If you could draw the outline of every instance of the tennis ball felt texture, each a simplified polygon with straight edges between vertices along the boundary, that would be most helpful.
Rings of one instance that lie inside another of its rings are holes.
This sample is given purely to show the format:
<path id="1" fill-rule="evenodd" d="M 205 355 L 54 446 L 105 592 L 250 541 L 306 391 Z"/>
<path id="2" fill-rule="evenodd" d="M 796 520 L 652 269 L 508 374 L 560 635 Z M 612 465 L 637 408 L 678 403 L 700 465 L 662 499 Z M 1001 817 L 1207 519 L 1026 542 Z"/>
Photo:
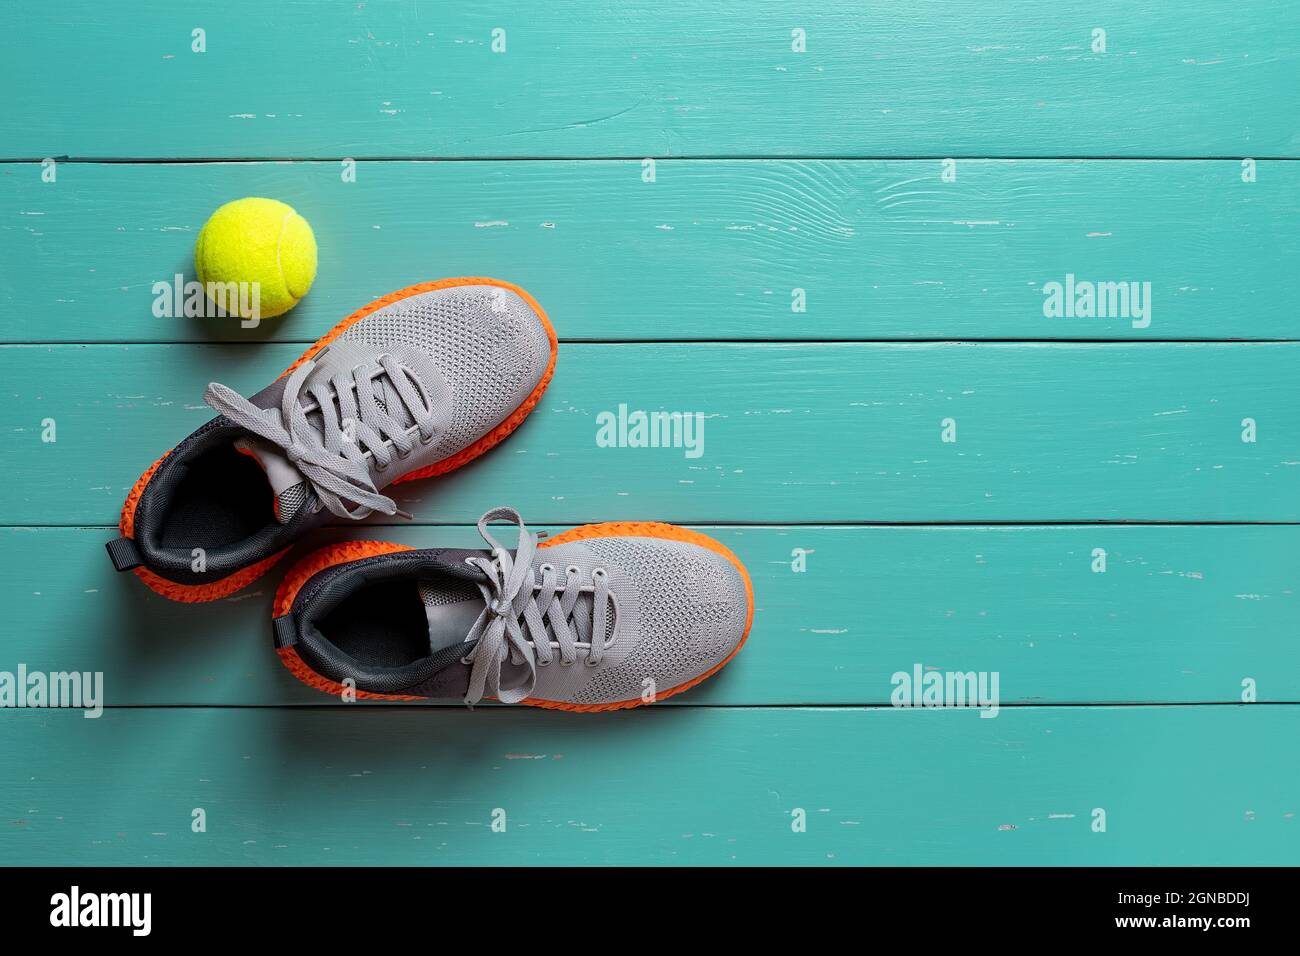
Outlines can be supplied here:
<path id="1" fill-rule="evenodd" d="M 315 277 L 317 266 L 317 247 L 310 225 L 291 207 L 279 201 L 265 198 L 245 198 L 225 204 L 215 211 L 200 231 L 194 253 L 198 277 L 211 300 L 214 294 L 208 283 L 257 283 L 259 318 L 271 318 L 287 312 L 307 293 Z M 239 311 L 243 318 L 251 318 L 251 298 L 226 295 L 227 311 Z"/>

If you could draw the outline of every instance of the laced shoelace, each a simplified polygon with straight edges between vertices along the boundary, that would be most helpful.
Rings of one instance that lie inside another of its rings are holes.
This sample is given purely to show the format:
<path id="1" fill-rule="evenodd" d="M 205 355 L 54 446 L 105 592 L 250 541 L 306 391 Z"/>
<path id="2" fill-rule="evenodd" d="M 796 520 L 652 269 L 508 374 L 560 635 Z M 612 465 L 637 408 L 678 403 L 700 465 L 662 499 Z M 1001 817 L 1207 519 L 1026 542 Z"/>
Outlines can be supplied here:
<path id="1" fill-rule="evenodd" d="M 309 482 L 323 506 L 337 516 L 360 520 L 373 512 L 410 517 L 378 490 L 367 465 L 368 454 L 380 472 L 389 466 L 393 457 L 407 458 L 415 444 L 415 431 L 421 444 L 429 444 L 436 436 L 433 414 L 412 371 L 388 354 L 379 356 L 378 365 L 360 365 L 306 388 L 316 407 L 303 404 L 299 398 L 315 363 L 309 359 L 292 372 L 287 380 L 279 410 L 259 408 L 235 391 L 219 383 L 210 383 L 203 396 L 207 405 L 237 425 L 278 446 Z M 411 427 L 395 419 L 376 393 L 376 380 L 385 374 L 415 423 Z M 319 412 L 322 426 L 318 428 L 308 417 L 310 412 Z"/>
<path id="2" fill-rule="evenodd" d="M 562 582 L 553 567 L 543 564 L 535 573 L 531 565 L 537 546 L 536 536 L 529 532 L 518 513 L 510 508 L 496 508 L 483 515 L 477 524 L 480 533 L 493 550 L 492 558 L 470 557 L 467 562 L 484 573 L 488 580 L 477 584 L 487 605 L 465 640 L 478 642 L 462 661 L 472 665 L 465 702 L 471 706 L 489 695 L 505 703 L 517 703 L 532 694 L 538 666 L 554 661 L 553 635 L 562 665 L 576 662 L 578 643 L 589 643 L 586 665 L 595 666 L 602 661 L 609 616 L 608 573 L 602 568 L 592 569 L 590 587 L 582 585 L 582 570 L 570 565 Z M 488 532 L 488 523 L 501 520 L 513 521 L 519 528 L 519 543 L 513 555 Z M 501 687 L 502 669 L 507 661 L 526 667 L 525 679 L 508 687 Z M 578 598 L 588 591 L 592 597 L 590 612 L 579 610 Z"/>

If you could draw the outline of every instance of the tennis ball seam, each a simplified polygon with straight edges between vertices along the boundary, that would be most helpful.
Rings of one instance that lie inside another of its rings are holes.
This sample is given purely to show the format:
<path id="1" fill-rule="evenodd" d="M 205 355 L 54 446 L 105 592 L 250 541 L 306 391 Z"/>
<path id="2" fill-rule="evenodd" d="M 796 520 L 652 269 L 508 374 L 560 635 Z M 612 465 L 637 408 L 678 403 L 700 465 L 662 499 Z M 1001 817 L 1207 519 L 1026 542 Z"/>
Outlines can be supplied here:
<path id="1" fill-rule="evenodd" d="M 283 240 L 288 222 L 297 213 L 291 209 L 283 217 L 277 238 L 276 253 L 276 263 L 282 285 L 285 290 L 295 305 L 299 302 L 302 296 L 297 294 L 291 285 L 283 269 L 281 252 L 283 244 Z"/>

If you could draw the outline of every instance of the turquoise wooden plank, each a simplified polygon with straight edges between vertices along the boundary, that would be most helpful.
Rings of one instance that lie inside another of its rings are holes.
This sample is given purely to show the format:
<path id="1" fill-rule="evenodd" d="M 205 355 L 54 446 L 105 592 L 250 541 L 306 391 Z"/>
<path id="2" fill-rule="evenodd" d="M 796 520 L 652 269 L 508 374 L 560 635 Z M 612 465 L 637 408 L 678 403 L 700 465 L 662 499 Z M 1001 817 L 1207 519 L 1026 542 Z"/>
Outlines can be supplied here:
<path id="1" fill-rule="evenodd" d="M 853 155 L 1003 156 L 1298 155 L 1300 127 L 1293 107 L 1300 11 L 1286 0 L 1134 6 L 1121 0 L 1076 0 L 1048 5 L 1022 0 L 991 6 L 978 0 L 899 5 L 883 0 L 835 0 L 800 9 L 730 0 L 703 6 L 690 0 L 664 0 L 651 6 L 606 0 L 577 0 L 529 6 L 479 2 L 455 5 L 373 0 L 362 5 L 315 2 L 282 6 L 239 0 L 200 12 L 157 1 L 121 6 L 81 1 L 56 8 L 11 2 L 0 14 L 0 47 L 12 84 L 0 132 L 5 157 L 87 156 L 167 157 Z M 194 29 L 202 29 L 204 52 L 195 52 Z"/>
<path id="2" fill-rule="evenodd" d="M 947 671 L 998 673 L 1001 704 L 1237 702 L 1248 679 L 1261 702 L 1300 702 L 1300 596 L 1300 528 L 1290 526 L 807 527 L 704 528 L 737 553 L 753 575 L 757 612 L 753 631 L 744 651 L 719 676 L 665 705 L 887 704 L 894 690 L 893 676 L 919 666 Z M 7 621 L 0 659 L 36 671 L 101 672 L 108 706 L 325 704 L 334 701 L 291 678 L 270 650 L 270 603 L 284 568 L 230 599 L 198 608 L 167 601 L 110 568 L 102 549 L 109 528 L 11 528 L 0 530 L 0 576 L 5 582 Z M 376 534 L 416 546 L 474 546 L 479 539 L 473 527 L 425 527 L 346 530 L 350 538 Z M 343 532 L 321 533 L 296 554 Z"/>
<path id="3" fill-rule="evenodd" d="M 1300 765 L 1269 742 L 1294 739 L 1300 728 L 1300 707 L 1010 708 L 991 721 L 960 711 L 671 708 L 597 716 L 514 711 L 241 709 L 118 710 L 91 721 L 71 712 L 8 712 L 0 720 L 4 752 L 21 769 L 0 792 L 0 861 L 9 864 L 667 864 L 875 864 L 1283 865 L 1297 860 Z M 806 811 L 806 833 L 792 832 L 792 811 Z M 205 812 L 206 833 L 191 832 L 194 810 Z M 1097 810 L 1104 811 L 1105 832 L 1092 831 Z"/>
<path id="4" fill-rule="evenodd" d="M 0 164 L 0 246 L 8 267 L 0 275 L 0 339 L 11 342 L 311 340 L 350 311 L 399 287 L 446 275 L 497 275 L 528 287 L 554 316 L 561 339 L 1236 339 L 1297 337 L 1289 264 L 1300 260 L 1300 162 L 1260 163 L 1255 183 L 1244 183 L 1238 161 L 962 161 L 953 182 L 943 182 L 944 163 L 929 161 L 681 161 L 660 163 L 655 184 L 643 183 L 639 162 L 362 163 L 349 183 L 336 163 L 62 165 L 50 184 L 37 164 Z M 320 275 L 309 297 L 290 315 L 247 331 L 228 319 L 158 317 L 155 284 L 193 279 L 192 248 L 199 228 L 217 205 L 241 195 L 270 195 L 292 203 L 313 223 L 320 249 Z M 1081 282 L 1135 282 L 1142 306 L 1106 318 L 1046 317 L 1044 289 L 1071 274 Z"/>
<path id="5" fill-rule="evenodd" d="M 422 521 L 463 524 L 490 506 L 509 502 L 536 523 L 638 518 L 700 523 L 1171 521 L 1300 521 L 1299 344 L 1238 344 L 842 345 L 565 345 L 548 396 L 515 436 L 494 452 L 447 478 L 398 486 L 397 499 Z M 136 477 L 171 445 L 211 416 L 200 393 L 214 379 L 249 393 L 289 365 L 299 346 L 0 346 L 0 426 L 16 463 L 0 508 L 0 524 L 112 524 Z M 676 447 L 636 447 L 635 412 L 684 412 Z M 47 418 L 55 423 L 57 442 L 42 441 Z"/>

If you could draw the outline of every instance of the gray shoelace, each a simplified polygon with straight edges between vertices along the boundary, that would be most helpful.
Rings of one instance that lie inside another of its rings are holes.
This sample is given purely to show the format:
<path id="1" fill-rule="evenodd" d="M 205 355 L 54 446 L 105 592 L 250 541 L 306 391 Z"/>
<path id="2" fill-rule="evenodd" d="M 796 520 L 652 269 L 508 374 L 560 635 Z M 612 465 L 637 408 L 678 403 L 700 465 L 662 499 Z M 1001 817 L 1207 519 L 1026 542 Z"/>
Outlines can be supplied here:
<path id="1" fill-rule="evenodd" d="M 416 374 L 389 355 L 381 355 L 377 365 L 357 367 L 306 388 L 315 405 L 301 403 L 300 395 L 315 364 L 309 359 L 291 373 L 286 383 L 280 409 L 261 409 L 223 384 L 211 383 L 204 394 L 204 402 L 233 423 L 277 445 L 310 483 L 322 505 L 338 516 L 359 520 L 374 512 L 411 517 L 398 509 L 393 499 L 379 493 L 366 461 L 369 455 L 380 472 L 389 466 L 393 457 L 407 458 L 417 441 L 428 445 L 436 436 L 432 412 L 424 400 Z M 395 419 L 376 394 L 376 380 L 386 375 L 415 424 L 409 426 Z M 318 427 L 309 417 L 310 412 L 318 412 L 322 424 Z"/>
<path id="2" fill-rule="evenodd" d="M 528 531 L 519 514 L 511 508 L 496 508 L 484 514 L 477 523 L 480 533 L 493 550 L 493 558 L 471 557 L 466 561 L 483 572 L 489 581 L 478 584 L 487 606 L 465 640 L 478 642 L 463 662 L 472 665 L 465 702 L 472 705 L 489 695 L 504 703 L 517 703 L 531 695 L 536 681 L 537 666 L 551 664 L 555 654 L 550 637 L 557 643 L 561 665 L 574 664 L 579 641 L 589 643 L 586 665 L 595 666 L 602 660 L 608 621 L 609 590 L 607 573 L 601 567 L 592 570 L 590 587 L 581 585 L 582 573 L 577 567 L 566 568 L 563 583 L 550 565 L 542 565 L 535 574 L 531 563 L 537 548 L 537 537 Z M 519 528 L 519 541 L 513 556 L 489 533 L 487 524 L 500 520 L 513 521 Z M 502 669 L 507 661 L 527 667 L 524 679 L 505 688 L 501 686 Z M 578 600 L 582 593 L 591 593 L 591 609 L 579 609 Z"/>

